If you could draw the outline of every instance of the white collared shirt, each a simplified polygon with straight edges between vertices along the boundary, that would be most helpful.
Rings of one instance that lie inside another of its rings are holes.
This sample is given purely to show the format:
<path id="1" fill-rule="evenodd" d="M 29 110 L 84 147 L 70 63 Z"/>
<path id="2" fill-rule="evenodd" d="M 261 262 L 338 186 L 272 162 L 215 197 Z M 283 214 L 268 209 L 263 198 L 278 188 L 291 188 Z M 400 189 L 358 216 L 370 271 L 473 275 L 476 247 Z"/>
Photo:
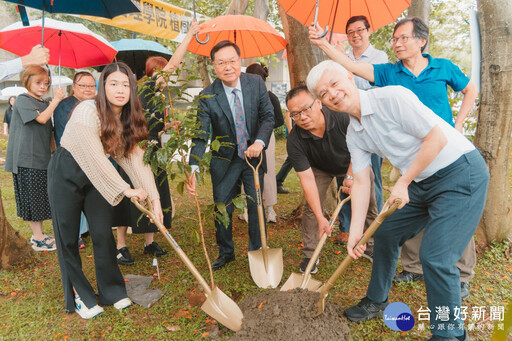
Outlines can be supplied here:
<path id="1" fill-rule="evenodd" d="M 375 48 L 370 44 L 360 57 L 356 59 L 353 53 L 353 49 L 346 55 L 352 60 L 358 62 L 363 62 L 371 64 L 383 64 L 388 63 L 388 58 L 387 54 L 383 51 Z M 354 75 L 354 78 L 357 88 L 362 90 L 366 90 L 372 87 L 368 80 Z"/>
<path id="2" fill-rule="evenodd" d="M 388 159 L 403 174 L 413 162 L 423 143 L 423 138 L 437 125 L 441 128 L 447 139 L 447 144 L 438 155 L 414 180 L 418 182 L 427 178 L 439 170 L 449 165 L 466 153 L 475 149 L 472 143 L 423 104 L 419 100 L 410 90 L 400 86 L 388 86 L 380 88 L 375 88 L 365 91 L 359 90 L 361 109 L 361 124 L 356 118 L 350 117 L 351 122 L 347 131 L 347 144 L 351 155 L 354 175 L 371 164 L 371 153 L 375 153 L 384 158 Z"/>
<path id="3" fill-rule="evenodd" d="M 245 116 L 245 112 L 243 102 L 243 96 L 241 88 L 240 78 L 238 78 L 237 83 L 235 87 L 230 87 L 226 86 L 222 81 L 222 85 L 226 94 L 230 108 L 232 113 L 233 121 L 236 122 L 235 111 L 235 96 L 233 92 L 234 89 L 237 89 L 237 95 L 239 98 L 241 103 L 242 109 L 244 113 L 244 118 Z M 247 126 L 246 129 L 247 131 Z"/>

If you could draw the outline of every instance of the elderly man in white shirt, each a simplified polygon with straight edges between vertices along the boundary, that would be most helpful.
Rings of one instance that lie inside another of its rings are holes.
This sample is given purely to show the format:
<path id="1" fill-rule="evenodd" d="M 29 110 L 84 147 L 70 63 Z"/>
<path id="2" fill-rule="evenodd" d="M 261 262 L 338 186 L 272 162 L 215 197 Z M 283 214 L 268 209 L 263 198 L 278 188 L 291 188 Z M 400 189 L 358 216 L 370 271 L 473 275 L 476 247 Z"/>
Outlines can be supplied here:
<path id="1" fill-rule="evenodd" d="M 366 17 L 361 15 L 349 18 L 346 25 L 346 30 L 348 42 L 352 49 L 346 54 L 351 60 L 359 62 L 364 62 L 372 64 L 382 64 L 388 62 L 388 55 L 383 51 L 377 49 L 371 45 L 369 40 L 370 34 L 370 25 Z M 383 202 L 382 183 L 381 168 L 383 159 L 376 154 L 372 154 L 372 169 L 375 176 L 374 181 L 375 196 L 378 210 L 382 210 Z M 351 213 L 350 205 L 344 205 L 339 216 L 341 233 L 336 238 L 339 243 L 345 243 L 348 238 L 348 232 L 350 227 Z M 358 76 L 354 76 L 355 83 L 358 89 L 366 90 L 372 87 L 369 81 Z M 353 181 L 352 176 L 347 176 L 341 181 L 337 182 L 348 188 L 352 187 Z M 343 193 L 341 199 L 347 198 L 348 194 Z"/>
<path id="2" fill-rule="evenodd" d="M 352 193 L 352 220 L 347 248 L 350 256 L 356 258 L 361 256 L 366 246 L 354 248 L 361 237 L 370 195 L 370 155 L 374 153 L 387 158 L 402 174 L 395 185 L 388 200 L 392 204 L 397 198 L 402 200 L 399 210 L 385 220 L 375 234 L 374 257 L 371 280 L 366 295 L 357 305 L 345 310 L 345 315 L 352 321 L 364 321 L 380 316 L 389 303 L 388 298 L 401 247 L 406 240 L 423 230 L 424 234 L 420 251 L 420 258 L 423 264 L 428 304 L 431 313 L 438 307 L 446 307 L 447 318 L 442 320 L 436 318 L 436 313 L 430 314 L 432 340 L 470 340 L 464 326 L 464 321 L 456 316 L 461 307 L 459 271 L 455 265 L 475 231 L 482 214 L 485 203 L 489 174 L 482 156 L 468 140 L 419 101 L 411 91 L 400 86 L 391 86 L 361 91 L 356 88 L 352 74 L 334 61 L 324 61 L 311 70 L 307 79 L 308 88 L 330 109 L 347 113 L 352 117 L 347 132 L 347 144 L 351 154 L 354 177 Z"/>

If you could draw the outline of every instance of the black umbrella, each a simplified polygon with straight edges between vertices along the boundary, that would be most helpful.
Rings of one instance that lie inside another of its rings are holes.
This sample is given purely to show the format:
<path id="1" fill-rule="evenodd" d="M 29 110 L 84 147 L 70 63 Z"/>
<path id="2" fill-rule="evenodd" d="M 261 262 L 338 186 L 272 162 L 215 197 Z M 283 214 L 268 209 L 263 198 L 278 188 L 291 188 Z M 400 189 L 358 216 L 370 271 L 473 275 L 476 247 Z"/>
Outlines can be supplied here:
<path id="1" fill-rule="evenodd" d="M 129 66 L 136 75 L 138 80 L 145 75 L 145 63 L 148 57 L 159 56 L 166 58 L 168 60 L 173 54 L 163 46 L 157 42 L 148 40 L 138 39 L 122 39 L 111 43 L 118 51 L 116 57 L 117 61 L 123 61 Z"/>

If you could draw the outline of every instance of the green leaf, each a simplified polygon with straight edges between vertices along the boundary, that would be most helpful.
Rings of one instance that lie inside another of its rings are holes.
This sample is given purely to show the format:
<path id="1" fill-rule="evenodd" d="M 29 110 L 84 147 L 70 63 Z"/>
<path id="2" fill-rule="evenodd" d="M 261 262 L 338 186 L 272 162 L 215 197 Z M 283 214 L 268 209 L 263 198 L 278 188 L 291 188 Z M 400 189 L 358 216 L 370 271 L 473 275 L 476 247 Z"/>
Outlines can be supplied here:
<path id="1" fill-rule="evenodd" d="M 177 186 L 177 190 L 180 195 L 183 195 L 185 182 L 184 181 L 180 181 L 182 182 L 179 182 Z"/>
<path id="2" fill-rule="evenodd" d="M 234 206 L 239 209 L 243 210 L 246 206 L 246 203 L 243 197 L 241 196 L 236 196 L 232 201 Z"/>
<path id="3" fill-rule="evenodd" d="M 221 146 L 221 144 L 217 139 L 212 142 L 211 147 L 213 150 L 218 152 Z"/>

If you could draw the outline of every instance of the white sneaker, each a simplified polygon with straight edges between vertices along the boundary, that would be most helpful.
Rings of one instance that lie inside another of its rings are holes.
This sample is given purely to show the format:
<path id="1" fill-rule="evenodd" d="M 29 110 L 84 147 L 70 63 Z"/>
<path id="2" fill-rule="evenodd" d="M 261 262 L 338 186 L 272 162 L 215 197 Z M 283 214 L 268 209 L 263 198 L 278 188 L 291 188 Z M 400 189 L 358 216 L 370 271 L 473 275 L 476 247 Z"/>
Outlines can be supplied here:
<path id="1" fill-rule="evenodd" d="M 267 210 L 267 222 L 272 223 L 276 223 L 277 219 L 277 215 L 273 208 L 271 207 L 270 206 Z"/>
<path id="2" fill-rule="evenodd" d="M 104 309 L 98 305 L 96 305 L 90 309 L 86 307 L 79 296 L 75 296 L 75 305 L 76 309 L 75 310 L 79 315 L 82 319 L 90 319 L 94 317 L 99 315 L 104 312 Z"/>
<path id="3" fill-rule="evenodd" d="M 115 303 L 114 302 L 114 307 L 119 310 L 122 310 L 127 308 L 132 305 L 132 301 L 127 297 L 120 300 Z"/>

